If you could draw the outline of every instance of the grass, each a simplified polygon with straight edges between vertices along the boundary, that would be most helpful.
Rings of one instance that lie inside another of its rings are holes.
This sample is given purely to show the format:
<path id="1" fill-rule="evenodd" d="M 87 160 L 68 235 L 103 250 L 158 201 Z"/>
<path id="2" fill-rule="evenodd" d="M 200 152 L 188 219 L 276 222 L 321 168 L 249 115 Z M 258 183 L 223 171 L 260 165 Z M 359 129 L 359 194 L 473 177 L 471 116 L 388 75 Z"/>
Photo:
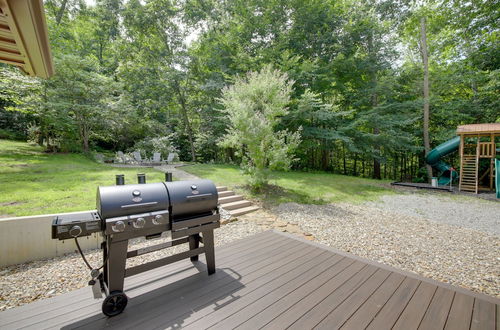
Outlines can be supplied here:
<path id="1" fill-rule="evenodd" d="M 156 182 L 163 181 L 164 174 L 155 170 L 146 168 L 114 168 L 108 165 L 98 163 L 80 154 L 52 154 L 44 153 L 40 147 L 23 142 L 0 140 L 0 216 L 17 216 L 68 212 L 95 209 L 96 199 L 96 190 L 98 185 L 114 185 L 116 174 L 125 174 L 126 183 L 136 182 L 136 173 L 146 173 L 148 182 Z"/>
<path id="2" fill-rule="evenodd" d="M 182 167 L 182 169 L 195 175 L 212 180 L 217 184 L 228 186 L 242 194 L 262 200 L 265 206 L 271 206 L 285 202 L 294 202 L 308 204 L 321 204 L 337 202 L 344 202 L 357 203 L 377 199 L 380 195 L 395 193 L 392 189 L 385 186 L 389 181 L 374 180 L 320 172 L 272 172 L 271 186 L 262 193 L 253 193 L 246 184 L 245 178 L 238 166 L 226 165 L 214 165 L 198 164 Z"/>

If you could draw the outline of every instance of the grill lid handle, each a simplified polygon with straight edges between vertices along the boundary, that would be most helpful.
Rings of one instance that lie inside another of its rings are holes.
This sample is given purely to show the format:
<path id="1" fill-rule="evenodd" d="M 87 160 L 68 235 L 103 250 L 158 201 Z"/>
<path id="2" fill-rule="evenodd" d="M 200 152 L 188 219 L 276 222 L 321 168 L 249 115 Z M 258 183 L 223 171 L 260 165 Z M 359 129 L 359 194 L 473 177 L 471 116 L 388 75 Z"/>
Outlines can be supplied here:
<path id="1" fill-rule="evenodd" d="M 207 198 L 213 195 L 212 193 L 205 193 L 207 194 L 203 194 L 188 196 L 186 196 L 187 200 L 190 201 L 201 199 L 202 200 Z"/>
<path id="2" fill-rule="evenodd" d="M 131 208 L 140 207 L 150 206 L 158 204 L 158 202 L 148 202 L 146 203 L 134 204 L 122 205 L 121 208 L 123 209 L 127 209 Z"/>

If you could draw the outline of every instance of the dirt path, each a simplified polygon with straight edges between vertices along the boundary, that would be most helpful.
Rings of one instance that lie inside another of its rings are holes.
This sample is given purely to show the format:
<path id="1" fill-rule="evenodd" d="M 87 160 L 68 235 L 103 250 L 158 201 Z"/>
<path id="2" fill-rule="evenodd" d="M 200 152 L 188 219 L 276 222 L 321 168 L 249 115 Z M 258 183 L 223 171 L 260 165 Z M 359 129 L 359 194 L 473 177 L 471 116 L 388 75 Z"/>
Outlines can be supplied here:
<path id="1" fill-rule="evenodd" d="M 181 166 L 177 165 L 163 165 L 161 166 L 155 166 L 154 168 L 165 173 L 167 172 L 171 172 L 174 178 L 178 179 L 179 180 L 193 180 L 200 179 L 200 178 L 192 174 L 186 172 L 181 169 Z"/>

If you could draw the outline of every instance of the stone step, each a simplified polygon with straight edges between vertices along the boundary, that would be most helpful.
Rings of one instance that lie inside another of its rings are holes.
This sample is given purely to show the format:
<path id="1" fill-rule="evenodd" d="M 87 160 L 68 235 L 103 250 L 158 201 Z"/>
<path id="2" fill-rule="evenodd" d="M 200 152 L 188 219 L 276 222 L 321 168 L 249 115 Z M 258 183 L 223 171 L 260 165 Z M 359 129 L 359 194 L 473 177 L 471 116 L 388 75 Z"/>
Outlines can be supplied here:
<path id="1" fill-rule="evenodd" d="M 232 217 L 236 217 L 245 214 L 255 211 L 259 209 L 259 207 L 255 206 L 251 206 L 247 207 L 229 211 Z"/>
<path id="2" fill-rule="evenodd" d="M 219 186 L 217 187 L 216 188 L 218 192 L 226 191 L 228 190 L 227 186 Z"/>
<path id="3" fill-rule="evenodd" d="M 236 194 L 232 191 L 222 191 L 218 193 L 219 199 L 223 197 L 226 197 L 231 196 Z"/>
<path id="4" fill-rule="evenodd" d="M 221 204 L 225 204 L 233 202 L 242 200 L 244 199 L 242 195 L 234 195 L 234 191 L 233 194 L 233 195 L 225 197 L 220 197 L 220 194 L 219 196 L 218 203 Z"/>
<path id="5" fill-rule="evenodd" d="M 253 205 L 252 204 L 250 201 L 246 200 L 240 200 L 238 201 L 233 202 L 222 204 L 221 203 L 221 207 L 226 210 L 234 210 L 239 209 Z"/>

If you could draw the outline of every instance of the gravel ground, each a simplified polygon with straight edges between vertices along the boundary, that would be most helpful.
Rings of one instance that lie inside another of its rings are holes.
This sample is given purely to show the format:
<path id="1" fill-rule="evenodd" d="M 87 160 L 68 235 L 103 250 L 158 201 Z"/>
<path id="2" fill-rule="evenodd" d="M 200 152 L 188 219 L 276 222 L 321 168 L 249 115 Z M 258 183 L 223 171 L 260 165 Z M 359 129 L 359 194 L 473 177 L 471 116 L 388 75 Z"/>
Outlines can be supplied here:
<path id="1" fill-rule="evenodd" d="M 430 278 L 494 296 L 500 297 L 500 237 L 471 229 L 432 222 L 416 216 L 405 215 L 366 205 L 337 204 L 333 205 L 302 205 L 294 203 L 286 203 L 272 210 L 279 220 L 297 225 L 302 231 L 310 233 L 319 242 L 341 250 Z"/>
<path id="2" fill-rule="evenodd" d="M 347 252 L 441 281 L 500 298 L 500 268 L 499 203 L 469 199 L 456 199 L 443 195 L 409 194 L 383 196 L 380 201 L 356 205 L 345 204 L 325 205 L 302 205 L 294 203 L 283 204 L 269 212 L 262 210 L 234 219 L 228 219 L 228 212 L 221 210 L 224 225 L 216 231 L 215 240 L 217 246 L 272 228 L 293 233 Z M 89 279 L 88 271 L 79 255 L 75 253 L 66 256 L 7 267 L 0 269 L 0 311 L 34 301 L 74 290 L 86 286 Z M 127 267 L 185 250 L 187 246 L 183 245 L 128 260 Z M 166 241 L 168 236 L 152 241 L 136 240 L 131 243 L 129 250 Z M 102 262 L 99 249 L 86 253 L 91 264 L 96 265 Z"/>
<path id="3" fill-rule="evenodd" d="M 59 294 L 75 290 L 86 286 L 90 278 L 89 272 L 78 253 L 73 253 L 66 256 L 1 268 L 0 273 L 0 311 L 22 305 L 40 299 L 48 298 Z M 253 221 L 241 220 L 229 223 L 216 230 L 215 241 L 216 246 L 224 245 L 232 241 L 264 231 L 263 227 Z M 144 255 L 139 258 L 132 258 L 127 260 L 128 267 L 186 250 L 188 244 L 183 244 L 178 246 Z M 138 238 L 129 245 L 130 250 L 160 243 L 169 240 L 167 236 L 150 241 Z M 84 253 L 92 266 L 103 262 L 100 249 Z"/>
<path id="4" fill-rule="evenodd" d="M 391 212 L 413 217 L 423 218 L 438 223 L 446 223 L 452 225 L 468 228 L 500 236 L 500 203 L 495 201 L 489 201 L 459 196 L 451 197 L 443 194 L 421 193 L 405 193 L 407 194 L 389 195 L 382 196 L 379 201 L 367 203 L 367 205 Z"/>

